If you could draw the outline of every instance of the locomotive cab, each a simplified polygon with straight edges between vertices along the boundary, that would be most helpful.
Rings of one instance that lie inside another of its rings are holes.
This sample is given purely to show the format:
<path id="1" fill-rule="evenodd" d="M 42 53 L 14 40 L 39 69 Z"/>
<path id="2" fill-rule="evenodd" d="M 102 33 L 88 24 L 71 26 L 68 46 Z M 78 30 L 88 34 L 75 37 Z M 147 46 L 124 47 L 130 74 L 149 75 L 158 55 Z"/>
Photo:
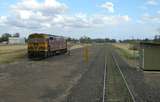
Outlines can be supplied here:
<path id="1" fill-rule="evenodd" d="M 47 36 L 43 35 L 35 34 L 33 34 L 29 36 L 28 43 L 28 57 L 31 58 L 42 58 L 47 57 L 48 45 L 48 40 Z"/>

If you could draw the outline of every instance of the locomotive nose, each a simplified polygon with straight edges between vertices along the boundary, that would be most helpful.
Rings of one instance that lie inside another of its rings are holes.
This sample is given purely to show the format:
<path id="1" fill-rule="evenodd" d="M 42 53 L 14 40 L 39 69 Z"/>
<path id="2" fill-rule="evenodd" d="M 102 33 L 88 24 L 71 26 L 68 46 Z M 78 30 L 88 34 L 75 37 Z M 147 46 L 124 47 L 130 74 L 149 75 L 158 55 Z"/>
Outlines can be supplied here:
<path id="1" fill-rule="evenodd" d="M 38 43 L 34 43 L 33 46 L 34 51 L 39 51 L 39 44 Z"/>

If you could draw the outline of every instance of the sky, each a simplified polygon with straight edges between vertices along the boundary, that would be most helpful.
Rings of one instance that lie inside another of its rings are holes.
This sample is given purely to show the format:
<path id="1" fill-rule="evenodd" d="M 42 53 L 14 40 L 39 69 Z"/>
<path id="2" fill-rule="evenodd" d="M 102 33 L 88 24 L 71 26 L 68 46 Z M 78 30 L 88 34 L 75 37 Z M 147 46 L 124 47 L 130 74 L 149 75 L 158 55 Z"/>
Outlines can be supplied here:
<path id="1" fill-rule="evenodd" d="M 32 33 L 43 33 L 59 35 L 69 37 L 79 38 L 82 36 L 88 36 L 94 38 L 104 38 L 125 39 L 132 38 L 137 39 L 152 38 L 156 35 L 160 33 L 158 30 L 160 27 L 160 0 L 0 0 L 0 34 L 9 33 L 13 34 L 19 32 L 22 37 L 26 37 Z"/>

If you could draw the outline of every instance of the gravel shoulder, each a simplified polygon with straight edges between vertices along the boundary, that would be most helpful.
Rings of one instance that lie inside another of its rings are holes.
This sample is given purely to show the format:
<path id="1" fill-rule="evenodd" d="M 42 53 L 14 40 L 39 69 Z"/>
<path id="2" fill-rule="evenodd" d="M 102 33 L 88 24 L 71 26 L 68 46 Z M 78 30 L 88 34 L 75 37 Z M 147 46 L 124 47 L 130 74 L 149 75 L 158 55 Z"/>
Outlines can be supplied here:
<path id="1" fill-rule="evenodd" d="M 132 98 L 129 92 L 129 90 L 128 90 L 124 80 L 117 66 L 116 67 L 116 63 L 115 60 L 112 55 L 112 51 L 108 50 L 106 55 L 107 55 L 107 61 L 106 59 L 107 65 L 107 76 L 106 95 L 107 97 L 105 102 L 133 102 Z M 109 48 L 111 47 L 107 46 L 108 49 L 111 49 Z"/>
<path id="2" fill-rule="evenodd" d="M 70 93 L 64 102 L 100 102 L 100 101 L 102 97 L 103 81 L 104 67 L 105 63 L 104 65 L 105 49 L 103 45 L 96 48 L 98 49 L 93 59 L 88 65 L 88 69 L 81 78 L 78 82 L 76 86 L 71 89 Z"/>
<path id="3" fill-rule="evenodd" d="M 65 97 L 69 94 L 70 94 L 70 90 L 78 83 L 79 79 L 81 79 L 82 75 L 88 70 L 87 63 L 86 65 L 83 61 L 83 49 L 79 48 L 71 51 L 71 56 L 65 55 L 60 55 L 49 58 L 44 60 L 38 61 L 33 61 L 26 59 L 28 58 L 21 60 L 21 61 L 8 64 L 1 64 L 0 67 L 0 102 L 59 102 L 64 101 Z M 89 63 L 93 61 L 98 49 L 97 47 L 89 47 L 89 51 L 90 51 L 89 55 L 91 59 Z"/>

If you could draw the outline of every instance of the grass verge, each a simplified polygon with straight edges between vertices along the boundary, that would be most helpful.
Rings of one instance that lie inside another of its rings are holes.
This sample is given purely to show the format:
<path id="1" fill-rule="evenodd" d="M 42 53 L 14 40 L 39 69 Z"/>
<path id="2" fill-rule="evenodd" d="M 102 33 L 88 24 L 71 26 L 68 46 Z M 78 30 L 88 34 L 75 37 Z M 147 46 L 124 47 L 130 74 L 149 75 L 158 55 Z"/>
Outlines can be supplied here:
<path id="1" fill-rule="evenodd" d="M 128 63 L 129 64 L 134 67 L 136 67 L 138 64 L 139 52 L 134 50 L 131 50 L 130 47 L 134 45 L 129 44 L 125 44 L 117 43 L 116 44 L 112 44 L 116 51 L 117 53 L 118 51 L 118 54 L 124 58 Z"/>
<path id="2" fill-rule="evenodd" d="M 27 52 L 27 46 L 25 45 L 6 45 L 4 46 L 0 46 L 0 64 L 13 62 L 21 59 L 25 57 Z"/>

